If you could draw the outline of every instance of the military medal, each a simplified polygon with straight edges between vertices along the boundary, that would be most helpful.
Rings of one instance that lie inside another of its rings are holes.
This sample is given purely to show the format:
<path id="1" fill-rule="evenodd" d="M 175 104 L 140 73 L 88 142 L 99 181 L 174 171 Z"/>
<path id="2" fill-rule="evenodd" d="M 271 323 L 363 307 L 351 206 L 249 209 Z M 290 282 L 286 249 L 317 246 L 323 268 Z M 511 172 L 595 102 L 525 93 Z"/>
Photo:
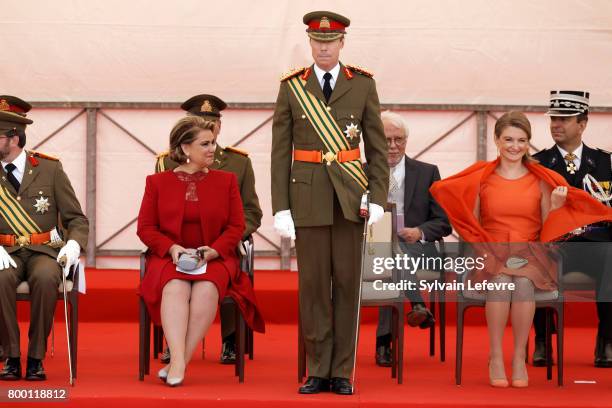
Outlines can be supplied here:
<path id="1" fill-rule="evenodd" d="M 50 205 L 48 201 L 48 198 L 46 198 L 41 195 L 41 197 L 36 199 L 36 203 L 33 205 L 36 210 L 37 213 L 39 213 L 43 214 L 48 211 L 49 211 L 49 207 Z"/>
<path id="2" fill-rule="evenodd" d="M 574 162 L 574 161 L 577 157 L 574 153 L 569 153 L 564 156 L 567 165 L 566 169 L 569 174 L 575 174 L 577 170 L 577 168 Z"/>
<path id="3" fill-rule="evenodd" d="M 344 134 L 345 132 L 347 138 L 352 140 L 354 138 L 359 136 L 360 130 L 359 130 L 357 125 L 351 122 L 351 123 L 347 125 L 345 131 L 344 129 Z"/>

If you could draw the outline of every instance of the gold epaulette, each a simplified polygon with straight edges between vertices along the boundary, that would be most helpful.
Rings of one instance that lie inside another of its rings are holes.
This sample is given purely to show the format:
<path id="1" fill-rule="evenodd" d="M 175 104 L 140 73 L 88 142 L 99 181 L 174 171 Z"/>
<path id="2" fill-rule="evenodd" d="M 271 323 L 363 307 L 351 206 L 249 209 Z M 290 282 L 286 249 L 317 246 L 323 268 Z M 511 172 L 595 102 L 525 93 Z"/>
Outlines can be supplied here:
<path id="1" fill-rule="evenodd" d="M 40 152 L 34 151 L 29 151 L 30 154 L 35 157 L 50 160 L 55 161 L 59 161 L 59 158 L 53 157 Z"/>
<path id="2" fill-rule="evenodd" d="M 292 69 L 282 75 L 281 74 L 280 81 L 282 82 L 294 77 L 295 76 L 302 73 L 307 68 L 305 67 L 301 67 L 299 68 Z"/>
<path id="3" fill-rule="evenodd" d="M 157 159 L 164 158 L 168 156 L 169 155 L 169 151 L 164 151 L 166 152 L 162 152 L 157 155 L 156 156 Z"/>
<path id="4" fill-rule="evenodd" d="M 236 148 L 237 147 L 227 146 L 229 147 L 225 147 L 224 150 L 232 152 L 248 157 L 248 152 L 244 150 Z"/>
<path id="5" fill-rule="evenodd" d="M 371 78 L 375 75 L 374 74 L 368 70 L 360 66 L 348 64 L 346 64 L 344 65 L 352 71 L 363 75 Z"/>

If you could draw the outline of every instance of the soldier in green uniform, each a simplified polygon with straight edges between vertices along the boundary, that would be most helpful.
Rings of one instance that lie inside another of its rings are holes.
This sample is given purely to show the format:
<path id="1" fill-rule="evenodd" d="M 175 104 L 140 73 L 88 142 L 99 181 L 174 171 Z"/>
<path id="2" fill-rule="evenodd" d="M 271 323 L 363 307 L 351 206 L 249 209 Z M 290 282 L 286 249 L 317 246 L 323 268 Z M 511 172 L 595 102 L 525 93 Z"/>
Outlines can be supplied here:
<path id="1" fill-rule="evenodd" d="M 349 379 L 353 369 L 357 316 L 363 221 L 360 215 L 361 195 L 370 190 L 369 223 L 374 223 L 382 218 L 389 182 L 389 170 L 387 162 L 387 145 L 380 116 L 379 100 L 372 74 L 363 69 L 339 62 L 339 54 L 344 45 L 345 28 L 351 23 L 349 19 L 332 12 L 319 11 L 306 14 L 302 21 L 307 25 L 314 64 L 291 72 L 282 77 L 273 120 L 273 134 L 271 158 L 272 200 L 275 228 L 281 236 L 295 238 L 299 273 L 299 300 L 301 325 L 307 357 L 308 379 L 298 392 L 308 394 L 331 390 L 338 394 L 353 394 L 353 388 Z M 363 139 L 367 171 L 362 168 L 359 145 Z"/>
<path id="2" fill-rule="evenodd" d="M 232 147 L 222 147 L 217 143 L 214 162 L 210 168 L 232 172 L 237 176 L 242 200 L 246 226 L 243 236 L 243 240 L 247 239 L 261 226 L 261 219 L 263 215 L 255 189 L 255 177 L 251 161 L 246 151 Z M 181 105 L 182 109 L 193 115 L 197 115 L 216 122 L 215 135 L 217 137 L 221 129 L 221 111 L 227 107 L 226 103 L 214 95 L 200 94 L 189 99 Z M 221 364 L 234 364 L 236 357 L 234 331 L 235 325 L 234 308 L 230 305 L 223 305 L 220 310 L 221 320 L 221 328 L 223 343 L 220 360 Z M 176 168 L 178 164 L 169 158 L 168 152 L 158 155 L 155 171 L 159 172 Z M 169 361 L 169 351 L 165 350 L 162 360 Z"/>
<path id="3" fill-rule="evenodd" d="M 24 150 L 26 139 L 25 127 L 33 122 L 25 116 L 32 106 L 22 100 L 12 96 L 0 96 L 0 161 L 2 166 L 0 184 L 0 338 L 7 360 L 0 374 L 0 380 L 13 381 L 22 378 L 20 351 L 20 335 L 16 313 L 16 289 L 21 282 L 28 281 L 31 299 L 31 315 L 28 335 L 29 341 L 25 379 L 33 381 L 46 380 L 42 363 L 46 350 L 47 338 L 51 330 L 62 269 L 58 262 L 64 256 L 66 260 L 65 273 L 78 262 L 81 249 L 86 247 L 88 235 L 88 221 L 82 211 L 70 182 L 57 159 L 35 152 Z M 60 225 L 64 235 L 62 239 L 60 232 Z"/>

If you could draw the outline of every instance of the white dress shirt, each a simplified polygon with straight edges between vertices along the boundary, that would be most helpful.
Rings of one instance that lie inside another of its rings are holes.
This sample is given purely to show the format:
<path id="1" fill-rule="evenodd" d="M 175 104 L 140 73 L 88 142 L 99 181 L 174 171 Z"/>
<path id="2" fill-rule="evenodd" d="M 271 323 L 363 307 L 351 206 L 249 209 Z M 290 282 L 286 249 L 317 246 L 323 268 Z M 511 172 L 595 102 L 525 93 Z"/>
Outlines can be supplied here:
<path id="1" fill-rule="evenodd" d="M 403 156 L 399 163 L 394 167 L 390 169 L 390 173 L 393 177 L 397 184 L 397 188 L 393 191 L 389 190 L 388 197 L 388 201 L 396 204 L 396 208 L 397 214 L 403 217 L 404 211 L 404 195 L 405 165 L 405 156 Z"/>
<path id="2" fill-rule="evenodd" d="M 576 167 L 576 171 L 578 171 L 580 167 L 583 148 L 583 144 L 581 143 L 579 147 L 575 149 L 573 153 L 576 157 L 573 161 Z M 564 159 L 565 161 L 565 155 L 569 153 L 557 145 L 558 150 L 560 151 L 561 155 Z"/>
<path id="3" fill-rule="evenodd" d="M 323 77 L 326 72 L 329 72 L 332 76 L 330 83 L 332 90 L 334 89 L 340 70 L 340 63 L 337 63 L 336 66 L 329 71 L 325 71 L 320 68 L 314 63 L 314 71 L 322 90 L 325 82 Z"/>
<path id="4" fill-rule="evenodd" d="M 12 173 L 21 185 L 23 179 L 26 163 L 26 154 L 25 150 L 21 150 L 23 151 L 11 162 L 17 167 Z M 7 174 L 6 166 L 9 162 L 2 161 L 1 164 Z"/>

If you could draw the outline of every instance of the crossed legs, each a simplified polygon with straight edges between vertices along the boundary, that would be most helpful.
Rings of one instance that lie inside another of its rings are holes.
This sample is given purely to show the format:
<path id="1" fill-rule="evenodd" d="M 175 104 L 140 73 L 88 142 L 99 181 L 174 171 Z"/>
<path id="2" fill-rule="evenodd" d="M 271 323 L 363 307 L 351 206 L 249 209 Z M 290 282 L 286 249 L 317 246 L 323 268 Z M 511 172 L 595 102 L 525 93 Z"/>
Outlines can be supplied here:
<path id="1" fill-rule="evenodd" d="M 487 292 L 487 300 L 485 308 L 489 336 L 490 350 L 489 375 L 492 383 L 503 383 L 506 379 L 503 355 L 503 337 L 509 314 L 511 318 L 514 341 L 514 352 L 512 361 L 513 381 L 526 382 L 528 377 L 525 362 L 526 347 L 533 318 L 535 312 L 534 289 L 533 283 L 527 277 L 511 276 L 501 274 L 492 280 L 498 283 L 514 283 L 514 290 L 492 290 Z"/>
<path id="2" fill-rule="evenodd" d="M 186 367 L 192 356 L 195 349 L 202 339 L 215 318 L 219 297 L 218 291 L 214 283 L 206 281 L 192 282 L 174 279 L 166 284 L 162 292 L 161 315 L 162 325 L 168 346 L 172 352 L 172 358 L 171 363 L 168 367 L 168 378 L 183 378 Z"/>

